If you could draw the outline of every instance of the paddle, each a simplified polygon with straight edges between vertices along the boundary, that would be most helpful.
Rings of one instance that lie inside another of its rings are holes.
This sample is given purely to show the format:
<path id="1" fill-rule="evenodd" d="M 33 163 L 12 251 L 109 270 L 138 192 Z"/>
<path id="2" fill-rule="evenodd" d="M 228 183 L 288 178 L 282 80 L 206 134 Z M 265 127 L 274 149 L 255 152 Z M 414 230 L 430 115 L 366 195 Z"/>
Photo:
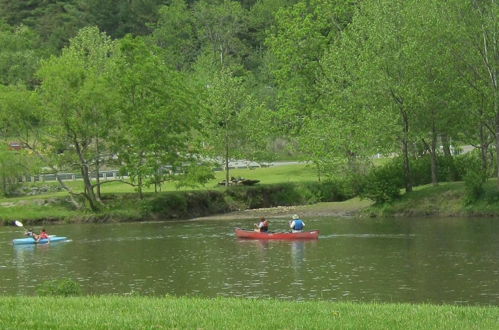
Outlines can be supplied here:
<path id="1" fill-rule="evenodd" d="M 15 225 L 19 227 L 24 228 L 23 223 L 17 220 L 13 222 L 15 223 Z M 37 239 L 33 236 L 29 236 L 32 238 L 36 240 Z M 26 235 L 27 231 L 25 228 L 25 233 Z"/>

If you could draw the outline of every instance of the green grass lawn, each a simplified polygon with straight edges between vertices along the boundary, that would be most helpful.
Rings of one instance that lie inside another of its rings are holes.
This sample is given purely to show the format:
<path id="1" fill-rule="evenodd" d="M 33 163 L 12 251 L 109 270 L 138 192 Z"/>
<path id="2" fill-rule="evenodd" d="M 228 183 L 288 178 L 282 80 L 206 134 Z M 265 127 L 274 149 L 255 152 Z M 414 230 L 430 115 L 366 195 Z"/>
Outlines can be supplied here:
<path id="1" fill-rule="evenodd" d="M 268 299 L 248 299 L 220 298 L 210 299 L 186 297 L 166 297 L 162 298 L 142 297 L 95 296 L 91 297 L 59 298 L 55 297 L 0 297 L 0 323 L 4 329 L 151 329 L 339 329 L 496 329 L 499 322 L 499 307 L 460 306 L 417 304 L 400 304 L 360 303 L 315 301 L 299 302 Z"/>
<path id="2" fill-rule="evenodd" d="M 0 199 L 0 219 L 8 223 L 14 220 L 27 220 L 32 219 L 45 220 L 56 219 L 60 220 L 69 219 L 83 221 L 94 216 L 88 212 L 81 210 L 75 210 L 71 208 L 69 203 L 61 203 L 56 200 L 69 197 L 67 191 L 61 191 L 31 196 L 26 196 Z M 261 184 L 268 184 L 292 182 L 312 181 L 317 180 L 312 167 L 302 164 L 297 164 L 250 169 L 234 169 L 230 171 L 230 176 L 261 180 Z M 118 181 L 104 184 L 101 189 L 102 194 L 120 194 L 132 197 L 133 201 L 129 201 L 127 196 L 119 202 L 122 204 L 108 205 L 107 209 L 95 215 L 119 219 L 140 220 L 143 216 L 140 212 L 136 199 L 137 195 L 134 187 Z M 213 180 L 202 186 L 195 188 L 177 188 L 173 182 L 162 184 L 161 191 L 194 190 L 203 190 L 226 189 L 218 184 L 225 178 L 225 172 L 217 171 Z M 81 192 L 83 188 L 82 180 L 65 182 L 74 192 Z M 154 192 L 154 187 L 144 188 L 145 193 Z M 46 182 L 41 185 L 60 185 L 56 182 Z"/>
<path id="3" fill-rule="evenodd" d="M 263 184 L 267 184 L 293 182 L 312 181 L 317 180 L 314 169 L 310 166 L 303 164 L 296 164 L 292 165 L 275 166 L 251 169 L 234 169 L 230 171 L 230 176 L 239 177 L 243 177 L 249 179 L 257 179 Z M 102 184 L 101 193 L 131 193 L 135 192 L 135 187 L 121 182 L 111 182 Z M 68 196 L 67 192 L 63 191 L 31 196 L 26 196 L 10 198 L 0 198 L 0 203 L 4 202 L 13 201 L 35 199 Z M 225 179 L 225 172 L 221 171 L 215 171 L 215 178 L 206 184 L 194 189 L 212 189 L 220 187 L 218 183 Z M 83 184 L 81 180 L 75 181 L 64 181 L 64 183 L 76 192 L 81 192 L 83 189 Z M 190 190 L 194 188 L 177 188 L 174 182 L 167 182 L 161 186 L 161 191 Z M 154 192 L 154 186 L 144 188 L 144 192 Z M 46 185 L 60 185 L 55 181 L 53 182 L 45 182 Z"/>

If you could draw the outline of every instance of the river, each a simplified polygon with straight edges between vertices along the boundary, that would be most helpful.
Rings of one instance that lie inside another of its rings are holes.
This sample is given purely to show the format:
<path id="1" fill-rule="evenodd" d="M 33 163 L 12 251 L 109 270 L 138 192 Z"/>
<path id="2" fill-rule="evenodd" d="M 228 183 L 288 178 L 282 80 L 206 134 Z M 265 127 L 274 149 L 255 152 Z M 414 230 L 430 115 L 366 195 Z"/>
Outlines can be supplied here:
<path id="1" fill-rule="evenodd" d="M 35 295 L 37 287 L 46 280 L 68 278 L 78 281 L 85 294 L 135 294 L 160 296 L 165 295 L 214 297 L 219 296 L 257 298 L 276 298 L 294 300 L 315 300 L 372 302 L 442 303 L 472 305 L 499 305 L 499 219 L 357 219 L 321 217 L 306 219 L 307 229 L 319 229 L 322 233 L 317 241 L 266 241 L 237 239 L 232 232 L 234 227 L 250 228 L 256 220 L 226 220 L 64 225 L 46 226 L 49 233 L 70 237 L 69 241 L 44 245 L 12 246 L 11 240 L 22 236 L 22 231 L 16 227 L 0 227 L 0 295 Z M 284 219 L 271 219 L 271 230 L 284 229 L 287 223 Z"/>

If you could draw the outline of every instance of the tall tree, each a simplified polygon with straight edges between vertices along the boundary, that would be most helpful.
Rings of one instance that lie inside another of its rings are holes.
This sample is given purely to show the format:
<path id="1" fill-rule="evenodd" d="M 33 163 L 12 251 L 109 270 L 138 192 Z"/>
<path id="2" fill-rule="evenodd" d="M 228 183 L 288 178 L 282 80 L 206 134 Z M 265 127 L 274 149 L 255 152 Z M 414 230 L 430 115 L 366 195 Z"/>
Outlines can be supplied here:
<path id="1" fill-rule="evenodd" d="M 322 75 L 323 69 L 320 61 L 326 49 L 337 39 L 341 32 L 350 21 L 355 8 L 355 1 L 333 1 L 314 0 L 310 1 L 301 1 L 294 6 L 281 9 L 276 15 L 276 24 L 270 31 L 266 42 L 272 55 L 275 59 L 272 63 L 271 69 L 279 88 L 279 98 L 282 126 L 292 133 L 299 132 L 306 117 L 317 107 L 320 94 L 317 87 L 317 80 Z"/>
<path id="2" fill-rule="evenodd" d="M 196 127 L 196 114 L 197 108 L 195 95 L 186 87 L 183 76 L 166 65 L 158 54 L 158 49 L 147 46 L 143 39 L 128 36 L 120 41 L 120 58 L 115 72 L 114 81 L 118 82 L 118 105 L 120 116 L 118 127 L 119 133 L 115 137 L 115 146 L 123 172 L 129 175 L 129 184 L 136 186 L 140 196 L 142 197 L 143 187 L 152 184 L 158 184 L 173 177 L 174 172 L 183 170 L 184 162 L 192 161 L 192 154 L 189 149 L 191 139 L 191 135 Z M 167 164 L 172 172 L 164 171 Z"/>
<path id="3" fill-rule="evenodd" d="M 162 6 L 159 10 L 159 16 L 158 20 L 153 26 L 154 28 L 151 37 L 155 45 L 161 48 L 164 52 L 166 63 L 179 70 L 186 70 L 192 65 L 199 52 L 199 43 L 197 39 L 195 22 L 193 12 L 187 5 L 186 0 L 173 0 L 168 6 Z"/>
<path id="4" fill-rule="evenodd" d="M 35 79 L 34 74 L 44 53 L 41 47 L 39 38 L 35 31 L 25 26 L 12 27 L 0 21 L 0 43 L 2 46 L 0 50 L 0 84 L 21 84 L 33 88 L 35 84 Z"/>
<path id="5" fill-rule="evenodd" d="M 493 133 L 496 153 L 496 164 L 499 163 L 499 118 L 499 84 L 498 80 L 499 64 L 499 3 L 495 0 L 469 0 L 465 1 L 451 1 L 449 5 L 451 20 L 457 36 L 453 49 L 455 62 L 459 63 L 459 72 L 469 87 L 475 93 L 475 103 L 471 106 L 480 120 L 480 129 L 482 156 L 482 164 L 486 164 L 485 155 L 488 143 L 484 137 L 487 133 L 486 126 Z M 499 177 L 499 165 L 496 169 L 496 177 Z"/>
<path id="6" fill-rule="evenodd" d="M 114 45 L 108 36 L 94 27 L 89 27 L 81 30 L 59 57 L 53 57 L 43 62 L 38 74 L 42 81 L 40 92 L 44 105 L 44 117 L 47 122 L 47 127 L 43 153 L 50 154 L 59 160 L 59 168 L 75 166 L 81 173 L 85 190 L 82 195 L 90 208 L 95 211 L 100 208 L 102 204 L 92 182 L 93 167 L 98 172 L 100 160 L 104 158 L 102 151 L 102 142 L 112 130 L 115 124 L 114 117 L 113 94 L 105 76 L 109 74 L 113 60 Z"/>
<path id="7" fill-rule="evenodd" d="M 233 159 L 242 158 L 250 160 L 259 160 L 269 158 L 266 153 L 269 134 L 268 125 L 269 121 L 267 117 L 268 111 L 251 96 L 246 89 L 242 77 L 236 77 L 227 68 L 217 73 L 207 87 L 206 96 L 206 107 L 202 114 L 205 149 L 211 157 L 222 158 L 225 171 L 226 185 L 230 182 L 229 160 Z"/>
<path id="8" fill-rule="evenodd" d="M 234 66 L 241 63 L 241 58 L 247 55 L 248 49 L 240 37 L 247 29 L 246 18 L 247 20 L 247 13 L 238 1 L 222 0 L 213 1 L 201 0 L 194 6 L 194 13 L 198 30 L 198 35 L 203 49 L 211 55 L 212 61 L 222 67 Z"/>

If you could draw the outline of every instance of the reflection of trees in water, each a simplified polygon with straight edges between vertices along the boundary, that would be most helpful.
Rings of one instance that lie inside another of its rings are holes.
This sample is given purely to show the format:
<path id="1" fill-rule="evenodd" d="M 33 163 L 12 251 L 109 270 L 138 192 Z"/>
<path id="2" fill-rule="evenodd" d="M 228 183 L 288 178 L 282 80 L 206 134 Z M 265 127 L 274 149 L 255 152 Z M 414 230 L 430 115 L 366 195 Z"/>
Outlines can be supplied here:
<path id="1" fill-rule="evenodd" d="M 249 246 L 253 246 L 259 250 L 263 252 L 264 252 L 268 251 L 269 247 L 269 240 L 251 239 L 238 239 L 238 242 L 241 244 L 246 244 Z"/>
<path id="2" fill-rule="evenodd" d="M 291 258 L 293 269 L 296 271 L 300 269 L 302 267 L 305 256 L 305 241 L 301 241 L 297 240 L 291 242 Z"/>
<path id="3" fill-rule="evenodd" d="M 32 272 L 34 267 L 38 267 L 37 256 L 38 253 L 42 252 L 42 253 L 46 252 L 49 248 L 48 244 L 39 245 L 35 244 L 28 244 L 24 245 L 14 245 L 14 257 L 15 269 L 17 281 L 17 292 L 23 292 L 28 295 L 32 294 L 34 289 Z"/>

